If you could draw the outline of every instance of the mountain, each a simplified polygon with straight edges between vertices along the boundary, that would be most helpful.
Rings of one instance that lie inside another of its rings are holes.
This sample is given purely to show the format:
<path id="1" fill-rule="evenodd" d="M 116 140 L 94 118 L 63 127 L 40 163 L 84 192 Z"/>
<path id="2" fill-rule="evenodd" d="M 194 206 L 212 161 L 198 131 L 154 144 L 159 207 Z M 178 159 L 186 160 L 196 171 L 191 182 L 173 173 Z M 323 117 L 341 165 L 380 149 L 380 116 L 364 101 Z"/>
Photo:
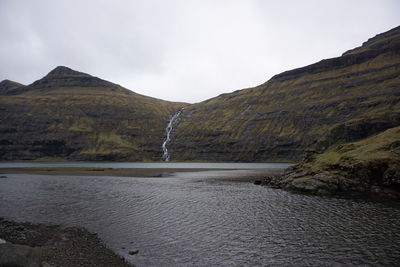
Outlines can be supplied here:
<path id="1" fill-rule="evenodd" d="M 0 82 L 0 160 L 104 160 L 127 161 L 156 161 L 161 159 L 163 142 L 166 138 L 165 128 L 173 116 L 169 134 L 170 142 L 166 143 L 171 159 L 175 161 L 299 161 L 308 153 L 322 153 L 340 144 L 356 142 L 400 125 L 400 26 L 370 39 L 357 48 L 345 52 L 342 56 L 325 60 L 300 68 L 278 74 L 265 83 L 255 87 L 224 94 L 197 104 L 174 103 L 140 95 L 108 81 L 61 66 L 56 68 L 43 78 L 27 86 L 7 80 Z M 182 112 L 175 113 L 183 107 Z"/>
<path id="2" fill-rule="evenodd" d="M 278 74 L 262 85 L 221 95 L 203 102 L 188 106 L 183 111 L 175 123 L 171 141 L 168 145 L 172 160 L 237 161 L 299 161 L 309 149 L 321 152 L 336 144 L 356 141 L 400 125 L 400 26 L 370 39 L 361 46 L 346 52 L 340 57 L 323 60 L 311 65 Z"/>
<path id="3" fill-rule="evenodd" d="M 4 95 L 13 94 L 20 88 L 26 87 L 25 86 L 25 85 L 12 81 L 8 80 L 4 80 L 0 82 L 0 96 Z"/>
<path id="4" fill-rule="evenodd" d="M 169 116 L 184 104 L 165 101 L 141 95 L 133 92 L 118 85 L 84 73 L 75 71 L 67 67 L 59 66 L 53 70 L 41 79 L 27 86 L 20 85 L 14 82 L 4 81 L 0 83 L 0 152 L 0 160 L 31 160 L 35 159 L 50 160 L 58 159 L 63 160 L 99 160 L 142 161 L 159 160 L 162 155 L 162 145 Z"/>

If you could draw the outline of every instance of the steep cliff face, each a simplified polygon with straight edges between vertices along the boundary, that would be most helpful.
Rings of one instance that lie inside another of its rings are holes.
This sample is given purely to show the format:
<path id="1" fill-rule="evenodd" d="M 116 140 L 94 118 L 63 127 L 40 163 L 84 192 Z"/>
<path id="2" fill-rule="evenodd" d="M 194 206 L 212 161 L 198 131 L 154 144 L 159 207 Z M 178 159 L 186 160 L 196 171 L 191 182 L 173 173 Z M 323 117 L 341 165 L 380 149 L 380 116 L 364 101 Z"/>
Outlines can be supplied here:
<path id="1" fill-rule="evenodd" d="M 160 160 L 162 153 L 161 145 L 165 133 L 164 129 L 170 115 L 183 104 L 169 102 L 137 94 L 120 86 L 87 74 L 75 71 L 66 67 L 58 67 L 43 78 L 27 86 L 9 86 L 0 87 L 1 94 L 0 103 L 0 160 L 60 159 L 77 160 L 124 160 L 133 161 Z M 11 83 L 2 81 L 1 85 L 6 85 Z"/>
<path id="2" fill-rule="evenodd" d="M 300 160 L 308 148 L 323 151 L 330 146 L 339 142 L 351 142 L 396 126 L 400 125 L 400 26 L 392 30 L 370 39 L 360 47 L 346 52 L 340 57 L 329 59 L 301 68 L 285 72 L 275 76 L 266 83 L 256 87 L 237 91 L 229 94 L 224 94 L 212 99 L 186 107 L 175 125 L 169 148 L 172 160 L 258 161 L 283 160 Z"/>

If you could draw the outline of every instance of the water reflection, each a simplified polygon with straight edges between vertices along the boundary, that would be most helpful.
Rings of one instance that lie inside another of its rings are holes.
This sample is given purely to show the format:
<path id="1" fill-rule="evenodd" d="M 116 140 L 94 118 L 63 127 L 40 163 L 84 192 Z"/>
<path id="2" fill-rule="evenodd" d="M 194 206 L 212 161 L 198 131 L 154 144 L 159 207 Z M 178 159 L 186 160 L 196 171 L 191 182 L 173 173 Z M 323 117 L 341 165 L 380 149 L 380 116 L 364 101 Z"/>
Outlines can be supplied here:
<path id="1" fill-rule="evenodd" d="M 229 176 L 232 172 L 199 172 L 195 173 L 180 173 L 177 177 L 159 178 L 72 177 L 29 175 L 9 175 L 8 179 L 0 179 L 0 216 L 15 220 L 62 224 L 69 226 L 84 226 L 98 234 L 114 250 L 138 266 L 185 266 L 189 265 L 206 266 L 255 266 L 278 265 L 290 266 L 307 265 L 395 265 L 400 259 L 400 209 L 398 204 L 391 204 L 290 194 L 284 191 L 265 188 L 248 183 L 239 183 L 216 180 L 216 177 Z M 127 250 L 132 247 L 140 247 L 140 254 L 128 257 Z"/>

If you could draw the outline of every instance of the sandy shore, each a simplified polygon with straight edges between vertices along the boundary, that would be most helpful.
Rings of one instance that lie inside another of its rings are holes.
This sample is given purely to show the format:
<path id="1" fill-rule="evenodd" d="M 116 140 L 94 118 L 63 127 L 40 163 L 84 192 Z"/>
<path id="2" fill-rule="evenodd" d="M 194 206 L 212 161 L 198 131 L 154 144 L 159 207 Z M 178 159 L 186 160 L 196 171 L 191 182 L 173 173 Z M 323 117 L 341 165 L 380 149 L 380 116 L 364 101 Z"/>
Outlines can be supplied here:
<path id="1" fill-rule="evenodd" d="M 172 176 L 176 173 L 183 172 L 193 172 L 216 171 L 232 171 L 232 169 L 215 169 L 195 168 L 191 169 L 183 168 L 97 168 L 75 167 L 28 167 L 24 168 L 0 168 L 0 175 L 15 174 L 29 174 L 75 176 L 100 176 L 123 177 L 165 177 Z M 243 170 L 238 174 L 232 175 L 232 177 L 221 179 L 232 181 L 252 181 L 260 179 L 268 175 L 274 175 L 282 173 L 284 169 L 252 169 L 250 170 Z"/>
<path id="2" fill-rule="evenodd" d="M 105 266 L 115 266 L 120 267 L 131 266 L 120 257 L 104 246 L 96 234 L 91 233 L 82 228 L 64 228 L 60 226 L 12 222 L 0 218 L 0 249 L 0 266 L 57 266 L 61 267 L 78 266 Z"/>

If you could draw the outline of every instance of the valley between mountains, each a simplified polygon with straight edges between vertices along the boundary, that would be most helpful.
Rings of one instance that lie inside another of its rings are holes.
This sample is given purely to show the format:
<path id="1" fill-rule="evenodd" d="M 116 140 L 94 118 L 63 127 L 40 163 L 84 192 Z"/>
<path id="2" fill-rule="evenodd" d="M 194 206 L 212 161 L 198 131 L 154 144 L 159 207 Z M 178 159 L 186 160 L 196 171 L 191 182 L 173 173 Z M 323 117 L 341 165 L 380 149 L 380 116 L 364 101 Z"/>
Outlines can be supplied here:
<path id="1" fill-rule="evenodd" d="M 61 66 L 57 67 L 41 79 L 27 85 L 7 80 L 0 82 L 0 160 L 48 160 L 121 161 L 161 161 L 166 148 L 172 161 L 286 162 L 299 162 L 303 160 L 302 167 L 307 169 L 307 177 L 332 169 L 344 171 L 340 175 L 355 175 L 350 170 L 357 164 L 364 167 L 374 163 L 380 171 L 365 175 L 370 183 L 385 183 L 390 186 L 400 186 L 400 157 L 398 150 L 400 146 L 400 54 L 400 26 L 384 33 L 379 34 L 339 57 L 328 59 L 300 68 L 278 74 L 259 86 L 220 95 L 214 98 L 195 104 L 171 102 L 141 95 L 108 81 Z M 171 118 L 179 111 L 170 128 L 166 130 Z M 375 146 L 369 142 L 378 142 L 382 146 Z"/>

